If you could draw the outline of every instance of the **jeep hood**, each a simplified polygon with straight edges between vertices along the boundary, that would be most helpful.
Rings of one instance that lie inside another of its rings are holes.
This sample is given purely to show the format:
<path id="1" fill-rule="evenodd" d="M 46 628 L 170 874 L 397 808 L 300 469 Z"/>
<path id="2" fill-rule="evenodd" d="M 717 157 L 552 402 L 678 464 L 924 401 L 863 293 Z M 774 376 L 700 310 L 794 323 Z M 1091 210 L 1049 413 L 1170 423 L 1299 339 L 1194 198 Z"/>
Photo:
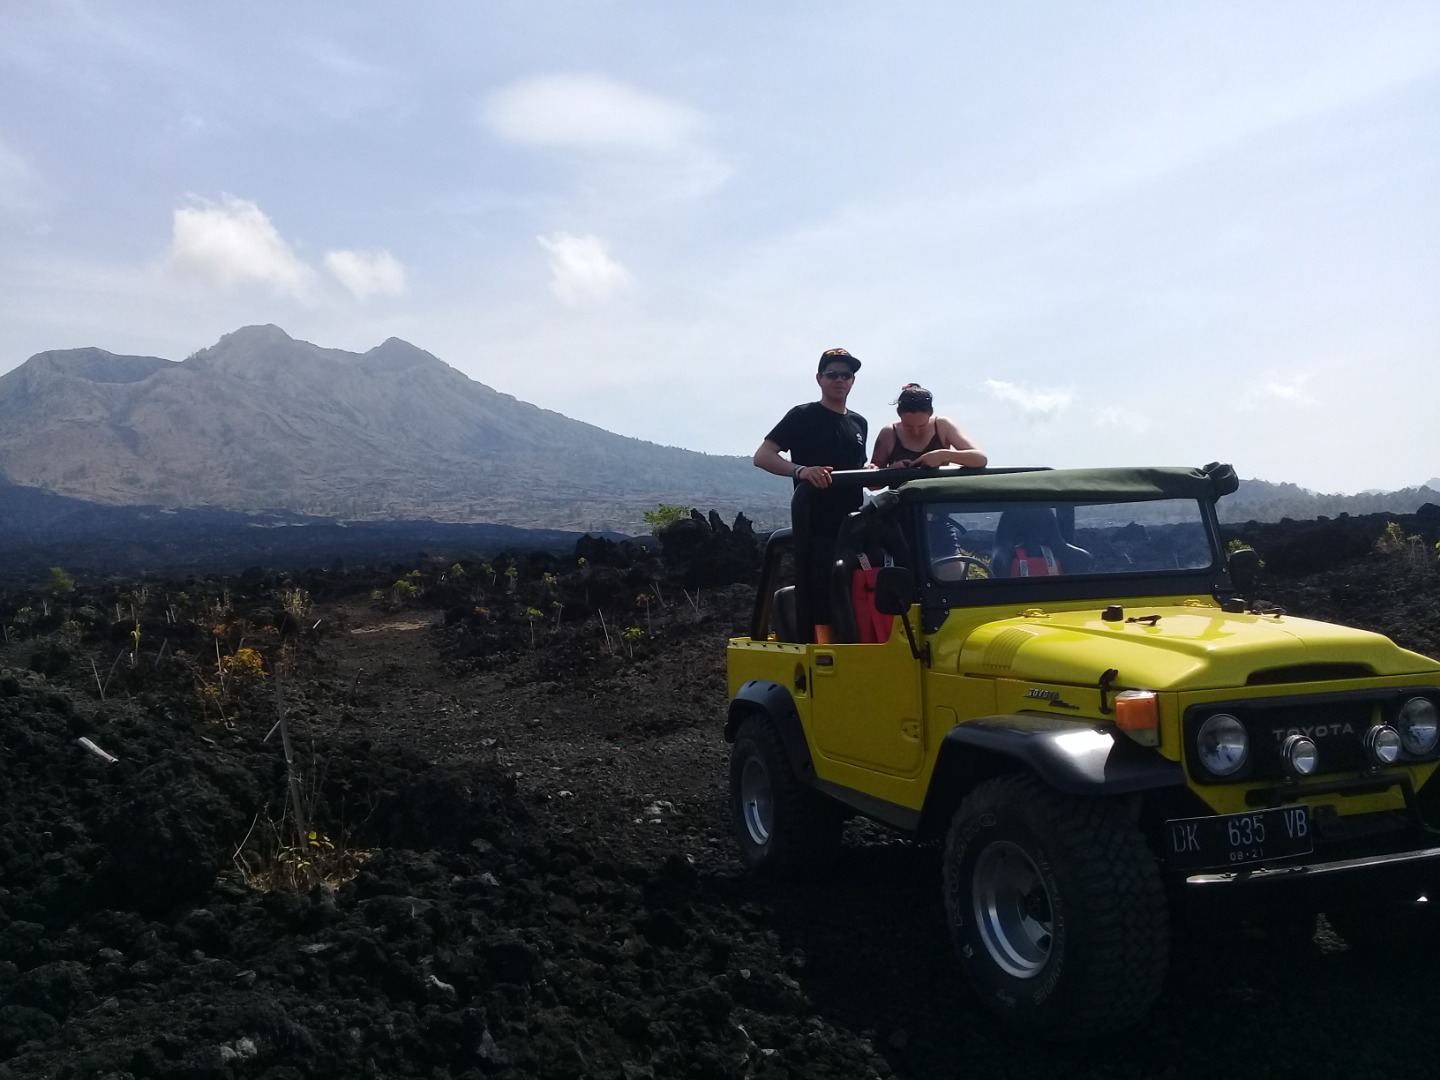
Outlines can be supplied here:
<path id="1" fill-rule="evenodd" d="M 1035 612 L 982 625 L 969 635 L 960 651 L 959 670 L 963 673 L 1072 685 L 1092 685 L 1105 669 L 1118 669 L 1121 684 L 1164 690 L 1188 690 L 1242 686 L 1264 671 L 1286 681 L 1306 681 L 1306 670 L 1341 664 L 1354 672 L 1357 666 L 1379 676 L 1434 672 L 1440 676 L 1440 663 L 1397 646 L 1385 636 L 1353 628 L 1291 616 L 1227 613 L 1211 608 L 1147 606 L 1124 610 L 1126 621 L 1104 621 L 1098 610 Z M 1299 669 L 1285 677 L 1283 669 Z"/>

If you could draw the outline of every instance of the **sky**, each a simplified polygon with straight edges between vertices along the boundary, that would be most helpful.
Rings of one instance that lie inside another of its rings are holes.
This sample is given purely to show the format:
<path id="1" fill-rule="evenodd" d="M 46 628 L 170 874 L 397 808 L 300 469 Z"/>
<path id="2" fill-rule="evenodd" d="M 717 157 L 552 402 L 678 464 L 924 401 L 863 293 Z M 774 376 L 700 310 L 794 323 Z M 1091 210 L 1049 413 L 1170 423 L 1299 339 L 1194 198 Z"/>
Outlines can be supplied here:
<path id="1" fill-rule="evenodd" d="M 0 5 L 0 372 L 43 350 L 87 347 L 180 360 L 245 324 L 275 323 L 297 338 L 358 353 L 400 336 L 493 388 L 624 435 L 711 453 L 750 455 L 788 406 L 819 397 L 813 376 L 821 350 L 845 346 L 863 362 L 849 402 L 878 431 L 904 382 L 918 381 L 996 465 L 1193 465 L 1229 460 L 1240 475 L 1335 493 L 1417 486 L 1440 473 L 1440 5 L 1422 2 L 918 3 L 429 2 L 33 2 Z"/>

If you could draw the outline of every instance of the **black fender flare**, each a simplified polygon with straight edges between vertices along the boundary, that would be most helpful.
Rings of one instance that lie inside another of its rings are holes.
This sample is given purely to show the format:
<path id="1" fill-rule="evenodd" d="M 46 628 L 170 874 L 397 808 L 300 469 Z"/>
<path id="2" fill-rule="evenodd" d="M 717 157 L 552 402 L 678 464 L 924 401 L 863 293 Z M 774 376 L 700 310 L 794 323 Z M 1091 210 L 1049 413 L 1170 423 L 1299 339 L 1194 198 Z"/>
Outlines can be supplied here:
<path id="1" fill-rule="evenodd" d="M 814 785 L 816 777 L 813 763 L 803 727 L 790 691 L 782 685 L 769 680 L 755 679 L 742 684 L 730 701 L 724 732 L 726 743 L 733 743 L 740 724 L 748 716 L 761 715 L 771 722 L 779 737 L 795 777 L 804 785 Z"/>
<path id="2" fill-rule="evenodd" d="M 1056 790 L 1082 796 L 1118 796 L 1184 785 L 1186 780 L 1183 766 L 1107 727 L 1043 715 L 1019 714 L 978 718 L 956 726 L 942 739 L 922 815 L 922 832 L 942 832 L 965 795 L 977 785 L 1005 772 L 1028 771 Z"/>

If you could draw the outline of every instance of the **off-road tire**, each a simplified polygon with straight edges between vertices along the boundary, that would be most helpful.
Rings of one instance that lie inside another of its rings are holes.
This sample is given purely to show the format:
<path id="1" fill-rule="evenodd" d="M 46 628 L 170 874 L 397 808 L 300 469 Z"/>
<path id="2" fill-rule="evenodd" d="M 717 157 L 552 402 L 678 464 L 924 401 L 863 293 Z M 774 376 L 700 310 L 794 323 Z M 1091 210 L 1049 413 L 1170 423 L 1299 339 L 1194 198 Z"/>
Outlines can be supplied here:
<path id="1" fill-rule="evenodd" d="M 772 876 L 793 878 L 813 874 L 832 864 L 839 850 L 844 811 L 838 804 L 799 783 L 790 766 L 774 726 L 764 717 L 751 717 L 741 723 L 730 752 L 730 789 L 732 816 L 742 859 L 751 869 Z"/>
<path id="2" fill-rule="evenodd" d="M 944 865 L 944 895 L 951 937 L 962 967 L 984 1005 L 1011 1028 L 1045 1039 L 1090 1037 L 1121 1029 L 1142 1019 L 1160 991 L 1168 963 L 1170 915 L 1158 865 L 1126 807 L 1113 799 L 1061 795 L 1027 773 L 994 778 L 975 789 L 956 812 L 947 837 Z"/>

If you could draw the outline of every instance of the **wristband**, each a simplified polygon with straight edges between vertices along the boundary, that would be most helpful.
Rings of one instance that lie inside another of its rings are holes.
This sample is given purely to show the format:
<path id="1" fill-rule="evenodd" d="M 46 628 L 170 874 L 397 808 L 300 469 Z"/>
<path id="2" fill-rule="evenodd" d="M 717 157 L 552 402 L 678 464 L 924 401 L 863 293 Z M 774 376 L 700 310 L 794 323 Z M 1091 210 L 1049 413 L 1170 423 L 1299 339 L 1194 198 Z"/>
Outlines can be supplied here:
<path id="1" fill-rule="evenodd" d="M 800 465 L 796 465 L 792 471 L 792 479 L 799 479 L 801 470 L 806 466 Z"/>

